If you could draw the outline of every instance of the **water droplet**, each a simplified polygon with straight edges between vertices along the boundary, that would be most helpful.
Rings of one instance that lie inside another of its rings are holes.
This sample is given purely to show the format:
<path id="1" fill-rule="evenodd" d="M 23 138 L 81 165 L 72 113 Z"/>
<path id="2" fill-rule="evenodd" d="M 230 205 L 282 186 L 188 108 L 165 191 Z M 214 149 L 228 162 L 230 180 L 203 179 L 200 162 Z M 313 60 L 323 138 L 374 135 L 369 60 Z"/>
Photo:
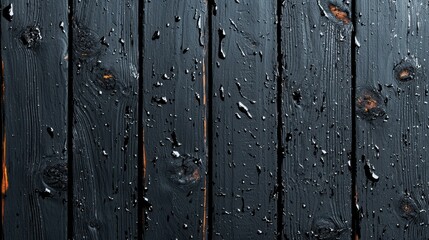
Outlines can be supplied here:
<path id="1" fill-rule="evenodd" d="M 238 102 L 237 104 L 240 111 L 244 113 L 248 116 L 248 118 L 252 119 L 252 115 L 250 114 L 249 110 L 242 102 Z"/>
<path id="2" fill-rule="evenodd" d="M 292 97 L 293 99 L 296 103 L 297 104 L 299 105 L 302 99 L 302 97 L 300 89 L 297 90 L 292 93 Z"/>
<path id="3" fill-rule="evenodd" d="M 375 169 L 373 165 L 367 160 L 365 166 L 364 165 L 365 173 L 366 177 L 370 180 L 374 182 L 380 181 L 379 180 L 379 176 L 375 173 Z"/>
<path id="4" fill-rule="evenodd" d="M 14 13 L 13 10 L 14 10 L 13 8 L 13 4 L 11 3 L 3 9 L 3 17 L 7 19 L 9 22 L 13 20 Z"/>
<path id="5" fill-rule="evenodd" d="M 152 40 L 155 40 L 160 38 L 160 31 L 155 31 L 152 37 Z"/>
<path id="6" fill-rule="evenodd" d="M 54 129 L 51 127 L 47 127 L 47 131 L 51 138 L 55 137 L 54 136 Z"/>
<path id="7" fill-rule="evenodd" d="M 105 46 L 108 47 L 109 47 L 109 43 L 107 41 L 106 37 L 104 36 L 100 38 L 100 43 Z"/>
<path id="8" fill-rule="evenodd" d="M 108 156 L 108 154 L 103 148 L 102 153 L 102 155 L 106 157 Z"/>
<path id="9" fill-rule="evenodd" d="M 224 87 L 221 85 L 219 89 L 220 95 L 221 100 L 223 101 L 225 98 L 225 94 Z"/>
<path id="10" fill-rule="evenodd" d="M 219 40 L 219 48 L 218 57 L 222 59 L 226 59 L 226 55 L 223 49 L 223 40 L 225 39 L 226 35 L 226 33 L 224 29 L 223 28 L 219 28 L 218 30 Z"/>
<path id="11" fill-rule="evenodd" d="M 172 151 L 171 155 L 176 158 L 179 158 L 181 156 L 179 152 L 177 151 Z"/>
<path id="12" fill-rule="evenodd" d="M 170 77 L 165 73 L 164 73 L 161 78 L 165 80 L 170 80 Z"/>
<path id="13" fill-rule="evenodd" d="M 357 38 L 356 36 L 355 38 L 355 44 L 359 49 L 361 46 L 361 45 L 358 39 Z"/>
<path id="14" fill-rule="evenodd" d="M 64 24 L 64 23 L 62 20 L 59 24 L 59 26 L 62 32 L 65 33 Z"/>
<path id="15" fill-rule="evenodd" d="M 154 96 L 153 98 L 152 96 L 152 102 L 154 102 L 161 105 L 164 104 L 168 103 L 168 99 L 164 96 L 162 97 L 158 97 Z"/>

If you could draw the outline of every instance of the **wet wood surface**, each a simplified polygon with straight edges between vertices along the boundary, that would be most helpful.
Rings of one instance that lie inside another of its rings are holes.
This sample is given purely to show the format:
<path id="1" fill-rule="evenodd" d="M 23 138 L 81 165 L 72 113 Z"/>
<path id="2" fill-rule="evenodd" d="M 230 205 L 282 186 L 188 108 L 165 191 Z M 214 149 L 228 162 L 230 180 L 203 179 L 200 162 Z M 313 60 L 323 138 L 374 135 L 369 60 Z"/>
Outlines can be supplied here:
<path id="1" fill-rule="evenodd" d="M 337 18 L 330 2 L 321 1 L 317 5 L 312 1 L 287 1 L 282 16 L 282 49 L 284 65 L 283 107 L 282 112 L 283 125 L 282 138 L 284 146 L 283 174 L 285 185 L 284 210 L 284 236 L 290 236 L 294 239 L 349 239 L 351 226 L 351 176 L 348 166 L 348 157 L 351 153 L 351 110 L 350 106 L 351 80 L 351 22 L 347 16 L 343 19 Z M 337 7 L 348 14 L 349 6 L 340 3 Z"/>
<path id="2" fill-rule="evenodd" d="M 213 155 L 212 159 L 213 215 L 213 239 L 274 239 L 276 235 L 277 219 L 277 135 L 277 113 L 276 104 L 277 84 L 276 80 L 277 64 L 276 51 L 277 47 L 276 26 L 276 6 L 273 2 L 231 1 L 219 1 L 211 12 L 213 19 L 212 27 L 213 35 L 211 47 L 213 51 L 211 62 L 213 84 L 212 107 Z"/>
<path id="3" fill-rule="evenodd" d="M 429 89 L 427 81 L 429 44 L 428 40 L 429 28 L 427 18 L 423 17 L 429 13 L 429 5 L 416 1 L 409 2 L 371 1 L 358 1 L 357 11 L 366 13 L 359 17 L 356 36 L 360 46 L 357 50 L 357 91 L 356 95 L 357 123 L 357 183 L 361 222 L 361 239 L 429 239 L 428 218 L 428 162 L 428 116 L 429 110 L 427 106 Z"/>
<path id="4" fill-rule="evenodd" d="M 143 105 L 142 116 L 144 127 L 143 137 L 144 141 L 143 161 L 145 169 L 144 174 L 144 192 L 145 202 L 143 210 L 145 215 L 143 239 L 205 239 L 207 234 L 207 170 L 207 147 L 206 143 L 207 127 L 207 8 L 206 1 L 145 1 L 144 22 L 143 26 L 145 35 L 143 47 Z"/>
<path id="5" fill-rule="evenodd" d="M 73 73 L 73 162 L 73 203 L 74 239 L 132 239 L 137 237 L 138 227 L 137 222 L 138 214 L 137 193 L 138 176 L 137 172 L 138 134 L 138 113 L 137 109 L 138 101 L 138 1 L 129 1 L 125 4 L 114 1 L 81 1 L 75 0 L 73 4 L 73 21 L 71 27 L 73 31 L 72 55 Z"/>
<path id="6" fill-rule="evenodd" d="M 28 2 L 20 1 L 2 2 L 3 14 L 1 21 L 2 94 L 2 111 L 4 115 L 2 141 L 2 161 L 8 172 L 3 171 L 2 186 L 8 185 L 5 197 L 2 204 L 2 216 L 4 210 L 3 239 L 67 239 L 67 155 L 66 143 L 67 135 L 67 62 L 68 32 L 60 27 L 61 22 L 67 27 L 67 3 L 60 1 L 36 1 Z M 49 13 L 44 10 L 48 8 L 51 9 Z"/>
<path id="7" fill-rule="evenodd" d="M 1 93 L 0 122 L 1 135 L 2 239 L 329 239 L 429 239 L 427 158 L 429 120 L 428 109 L 427 57 L 429 52 L 429 5 L 420 1 L 388 1 L 292 0 L 288 1 L 216 0 L 182 1 L 178 0 L 110 1 L 67 0 L 1 1 Z"/>

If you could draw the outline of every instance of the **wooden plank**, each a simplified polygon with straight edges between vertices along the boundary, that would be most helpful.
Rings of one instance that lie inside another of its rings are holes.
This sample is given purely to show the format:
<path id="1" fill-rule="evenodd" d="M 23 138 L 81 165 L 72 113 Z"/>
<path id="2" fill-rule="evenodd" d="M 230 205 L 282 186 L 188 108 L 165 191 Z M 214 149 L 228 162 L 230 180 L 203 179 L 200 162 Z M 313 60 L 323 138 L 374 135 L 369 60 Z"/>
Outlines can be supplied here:
<path id="1" fill-rule="evenodd" d="M 132 0 L 125 3 L 121 1 L 87 1 L 75 0 L 73 7 L 74 11 L 73 34 L 73 59 L 74 117 L 74 154 L 73 158 L 74 198 L 74 239 L 133 239 L 137 237 L 138 220 L 137 193 L 138 171 L 137 167 L 138 139 L 137 109 L 138 97 L 138 0 Z"/>
<path id="2" fill-rule="evenodd" d="M 2 127 L 6 133 L 2 138 L 4 151 L 2 154 L 7 168 L 8 186 L 4 200 L 4 208 L 3 239 L 66 239 L 67 231 L 67 153 L 65 148 L 67 135 L 67 58 L 68 39 L 66 29 L 60 27 L 61 22 L 67 27 L 67 1 L 41 0 L 27 2 L 23 1 L 2 1 L 3 12 L 1 42 L 2 59 L 4 64 L 3 92 L 4 108 L 4 120 Z M 5 174 L 2 180 L 4 185 L 6 178 Z"/>
<path id="3" fill-rule="evenodd" d="M 276 3 L 272 1 L 260 1 L 243 0 L 239 1 L 219 1 L 213 12 L 213 41 L 212 45 L 213 51 L 212 67 L 213 71 L 213 164 L 213 239 L 275 239 L 277 224 L 276 218 L 277 210 L 276 192 L 277 158 L 277 120 L 276 97 L 277 89 L 276 82 L 277 60 L 276 50 L 277 46 L 276 25 Z"/>
<path id="4" fill-rule="evenodd" d="M 144 63 L 143 72 L 144 104 L 143 109 L 144 133 L 145 199 L 144 208 L 146 219 L 144 228 L 144 239 L 205 239 L 207 226 L 206 189 L 206 178 L 205 174 L 207 161 L 206 136 L 206 113 L 207 85 L 206 72 L 207 66 L 206 45 L 207 6 L 205 0 L 193 1 L 178 1 L 145 1 L 144 12 Z"/>
<path id="5" fill-rule="evenodd" d="M 419 1 L 357 1 L 357 11 L 362 13 L 357 28 L 357 39 L 361 46 L 357 50 L 357 82 L 358 90 L 356 95 L 358 164 L 357 179 L 359 200 L 361 207 L 361 239 L 429 239 L 427 211 L 428 207 L 429 179 L 427 172 L 429 166 L 427 162 L 428 154 L 427 146 L 429 121 L 428 116 L 429 87 L 426 79 L 429 73 L 427 58 L 429 51 L 429 27 L 427 17 L 429 13 L 429 6 Z"/>
<path id="6" fill-rule="evenodd" d="M 296 0 L 286 2 L 282 20 L 282 44 L 285 68 L 285 86 L 283 90 L 284 105 L 284 114 L 283 119 L 285 123 L 283 134 L 285 153 L 284 165 L 285 193 L 284 207 L 285 211 L 285 224 L 284 233 L 290 239 L 349 239 L 351 222 L 351 174 L 348 168 L 348 156 L 351 150 L 351 128 L 352 124 L 350 95 L 351 91 L 351 24 L 349 8 L 343 1 L 307 0 L 301 1 Z"/>

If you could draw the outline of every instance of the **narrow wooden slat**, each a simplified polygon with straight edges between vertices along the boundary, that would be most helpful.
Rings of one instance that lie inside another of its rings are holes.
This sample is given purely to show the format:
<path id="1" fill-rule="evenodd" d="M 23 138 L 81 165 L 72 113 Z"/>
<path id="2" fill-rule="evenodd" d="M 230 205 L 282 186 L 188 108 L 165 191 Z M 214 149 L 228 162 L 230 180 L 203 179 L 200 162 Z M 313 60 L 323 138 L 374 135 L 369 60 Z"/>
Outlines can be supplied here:
<path id="1" fill-rule="evenodd" d="M 206 239 L 207 213 L 206 203 L 207 199 L 206 178 L 207 151 L 206 146 L 206 122 L 207 84 L 206 73 L 207 69 L 206 50 L 206 44 L 207 6 L 205 0 L 191 1 L 178 1 L 145 1 L 144 12 L 144 43 L 143 47 L 144 57 L 143 77 L 144 99 L 143 111 L 144 131 L 144 161 L 145 171 L 144 182 L 146 190 L 144 194 L 145 200 L 143 204 L 146 218 L 144 228 L 144 239 Z"/>
<path id="2" fill-rule="evenodd" d="M 2 108 L 5 117 L 2 126 L 6 133 L 2 138 L 6 166 L 7 170 L 8 186 L 4 200 L 4 213 L 3 234 L 4 239 L 66 239 L 67 231 L 67 154 L 66 150 L 67 126 L 67 49 L 68 45 L 67 28 L 67 1 L 42 0 L 28 2 L 24 1 L 2 1 L 2 31 L 1 35 L 2 67 L 4 86 L 2 86 L 4 104 Z M 5 185 L 6 174 L 2 180 Z"/>
<path id="3" fill-rule="evenodd" d="M 358 195 L 361 208 L 361 239 L 429 239 L 428 214 L 427 215 L 429 193 L 428 156 L 428 142 L 429 110 L 427 106 L 429 89 L 427 79 L 429 67 L 427 60 L 429 49 L 429 27 L 427 17 L 429 13 L 429 5 L 420 1 L 365 1 L 357 1 L 357 11 L 362 13 L 357 28 L 357 42 L 361 43 L 357 51 L 357 92 L 356 101 L 357 121 Z"/>
<path id="4" fill-rule="evenodd" d="M 73 136 L 74 154 L 73 158 L 74 198 L 74 239 L 135 239 L 137 235 L 137 188 L 138 172 L 137 168 L 138 138 L 137 134 L 138 128 L 137 120 L 138 88 L 138 1 L 87 1 L 75 0 L 73 8 L 73 65 L 74 117 Z"/>
<path id="5" fill-rule="evenodd" d="M 285 235 L 290 239 L 350 239 L 351 227 L 351 174 L 348 168 L 348 156 L 351 150 L 351 128 L 352 124 L 350 95 L 351 91 L 351 24 L 349 6 L 342 1 L 309 0 L 299 1 L 286 1 L 282 21 L 282 43 L 285 67 L 284 109 L 284 124 L 283 139 L 285 148 L 284 173 L 285 184 L 284 211 Z"/>
<path id="6" fill-rule="evenodd" d="M 214 6 L 212 31 L 213 35 L 213 94 L 213 195 L 213 239 L 275 239 L 277 223 L 276 219 L 277 209 L 276 193 L 277 157 L 277 143 L 276 76 L 277 66 L 276 5 L 275 1 L 260 1 L 243 0 L 239 1 L 218 1 L 218 5 Z"/>

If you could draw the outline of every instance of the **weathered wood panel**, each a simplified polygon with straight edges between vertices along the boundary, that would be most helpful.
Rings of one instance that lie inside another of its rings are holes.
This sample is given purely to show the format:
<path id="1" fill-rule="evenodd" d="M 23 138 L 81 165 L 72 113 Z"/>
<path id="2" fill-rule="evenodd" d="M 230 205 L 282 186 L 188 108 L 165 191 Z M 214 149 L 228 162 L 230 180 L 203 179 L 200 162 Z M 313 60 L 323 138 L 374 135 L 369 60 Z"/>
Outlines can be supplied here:
<path id="1" fill-rule="evenodd" d="M 146 189 L 144 195 L 146 199 L 143 204 L 146 218 L 144 228 L 144 239 L 205 239 L 207 226 L 207 209 L 206 168 L 207 160 L 206 137 L 207 69 L 206 45 L 207 5 L 204 0 L 194 1 L 145 1 L 144 12 L 144 43 L 143 47 L 144 57 L 143 73 L 144 101 L 143 109 L 144 133 L 144 162 L 145 170 L 144 183 Z"/>
<path id="2" fill-rule="evenodd" d="M 282 19 L 282 48 L 285 68 L 284 72 L 285 84 L 283 90 L 284 105 L 283 116 L 284 125 L 283 138 L 285 149 L 284 169 L 285 191 L 284 210 L 285 208 L 284 233 L 289 239 L 349 239 L 351 231 L 351 174 L 348 168 L 348 156 L 351 150 L 351 102 L 350 98 L 351 88 L 351 24 L 349 6 L 340 1 L 311 0 L 297 1 L 286 1 Z"/>
<path id="3" fill-rule="evenodd" d="M 218 1 L 217 5 L 213 6 L 212 42 L 213 96 L 213 121 L 212 125 L 213 137 L 213 225 L 213 239 L 274 239 L 276 235 L 277 223 L 276 219 L 277 209 L 276 193 L 277 171 L 277 117 L 276 98 L 277 88 L 276 84 L 277 58 L 276 51 L 277 45 L 276 24 L 276 3 L 272 1 L 259 1 L 244 0 L 240 1 Z"/>
<path id="4" fill-rule="evenodd" d="M 357 40 L 360 46 L 357 50 L 357 90 L 356 101 L 357 123 L 358 195 L 361 208 L 361 239 L 429 239 L 427 208 L 428 210 L 429 177 L 427 173 L 428 143 L 429 110 L 427 106 L 429 99 L 428 72 L 429 26 L 427 18 L 429 11 L 429 5 L 420 1 L 366 1 L 357 1 L 357 12 L 362 12 L 357 27 Z"/>
<path id="5" fill-rule="evenodd" d="M 4 152 L 2 159 L 7 155 L 6 163 L 8 182 L 9 186 L 4 201 L 4 212 L 3 235 L 4 239 L 66 239 L 67 229 L 67 154 L 66 150 L 67 126 L 67 50 L 68 44 L 67 29 L 61 25 L 67 26 L 67 2 L 50 0 L 42 1 L 38 0 L 29 2 L 21 1 L 2 1 L 1 54 L 4 65 L 2 107 L 5 118 L 1 129 L 5 129 L 6 135 L 2 135 Z"/>
<path id="6" fill-rule="evenodd" d="M 87 1 L 75 0 L 73 7 L 73 71 L 74 111 L 73 142 L 74 146 L 73 166 L 74 191 L 74 239 L 133 239 L 137 237 L 137 192 L 138 172 L 137 167 L 138 139 L 137 135 L 138 74 L 138 1 Z"/>

